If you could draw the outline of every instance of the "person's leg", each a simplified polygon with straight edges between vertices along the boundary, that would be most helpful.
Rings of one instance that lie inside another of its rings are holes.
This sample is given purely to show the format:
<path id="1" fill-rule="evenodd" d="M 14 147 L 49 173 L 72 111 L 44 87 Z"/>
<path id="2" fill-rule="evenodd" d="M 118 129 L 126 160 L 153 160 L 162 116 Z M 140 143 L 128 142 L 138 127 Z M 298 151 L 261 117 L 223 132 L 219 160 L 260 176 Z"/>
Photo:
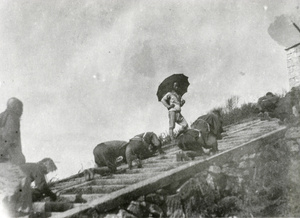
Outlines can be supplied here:
<path id="1" fill-rule="evenodd" d="M 178 136 L 182 133 L 186 131 L 188 127 L 188 124 L 184 117 L 183 117 L 181 113 L 177 112 L 175 117 L 176 119 L 176 123 L 180 125 L 181 127 L 178 131 L 177 137 Z"/>
<path id="2" fill-rule="evenodd" d="M 202 156 L 206 154 L 203 150 L 202 148 L 201 150 L 195 151 L 184 151 L 184 153 L 185 153 L 187 157 L 191 158 L 193 161 L 195 157 Z"/>
<path id="3" fill-rule="evenodd" d="M 158 137 L 154 134 L 151 139 L 151 142 L 154 147 L 154 152 L 156 152 L 156 149 L 159 153 L 160 154 L 165 154 L 165 153 L 162 149 L 162 144 Z"/>
<path id="4" fill-rule="evenodd" d="M 137 148 L 139 141 L 131 140 L 130 141 L 128 145 L 127 145 L 125 154 L 126 158 L 126 161 L 128 165 L 129 170 L 130 169 L 132 169 L 133 165 L 133 161 L 139 158 L 137 156 L 134 152 L 136 146 Z"/>
<path id="5" fill-rule="evenodd" d="M 169 133 L 172 143 L 174 140 L 174 134 L 175 122 L 175 118 L 176 112 L 172 111 L 169 111 Z"/>
<path id="6" fill-rule="evenodd" d="M 219 152 L 218 148 L 218 144 L 216 136 L 214 136 L 214 135 L 210 133 L 208 137 L 207 142 L 206 141 L 207 146 L 211 148 L 210 150 L 214 155 L 218 150 Z"/>
<path id="7" fill-rule="evenodd" d="M 108 148 L 106 148 L 107 146 L 103 143 L 100 144 L 96 146 L 96 149 L 95 147 L 93 151 L 94 159 L 95 163 L 97 167 L 102 167 L 106 166 L 106 162 L 104 156 L 103 157 L 103 152 Z"/>
<path id="8" fill-rule="evenodd" d="M 118 158 L 112 153 L 114 152 L 107 152 L 105 156 L 105 159 L 107 167 L 109 168 L 112 173 L 115 173 L 117 170 L 116 158 Z"/>

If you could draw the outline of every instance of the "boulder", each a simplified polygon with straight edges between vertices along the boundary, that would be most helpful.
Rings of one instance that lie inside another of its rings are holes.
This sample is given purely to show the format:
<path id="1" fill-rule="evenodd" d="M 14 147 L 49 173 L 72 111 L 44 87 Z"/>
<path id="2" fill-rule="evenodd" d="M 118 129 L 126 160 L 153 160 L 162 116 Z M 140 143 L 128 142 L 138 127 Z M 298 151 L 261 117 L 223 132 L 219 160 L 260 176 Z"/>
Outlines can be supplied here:
<path id="1" fill-rule="evenodd" d="M 241 161 L 238 167 L 242 169 L 244 169 L 248 167 L 248 165 L 246 161 L 242 161 L 242 163 Z"/>
<path id="2" fill-rule="evenodd" d="M 178 214 L 178 211 L 182 211 L 183 209 L 181 201 L 181 198 L 179 193 L 178 193 L 174 195 L 171 195 L 167 196 L 166 202 L 167 206 L 167 216 L 170 216 L 177 213 L 174 213 L 177 211 Z M 172 217 L 176 217 L 178 216 L 174 216 Z"/>
<path id="3" fill-rule="evenodd" d="M 136 216 L 132 214 L 131 214 L 125 210 L 121 209 L 120 209 L 117 215 L 117 218 L 137 218 L 137 216 Z"/>
<path id="4" fill-rule="evenodd" d="M 214 180 L 211 174 L 208 174 L 207 179 L 206 177 L 206 181 L 209 186 L 212 190 L 215 190 L 216 189 L 215 185 Z"/>
<path id="5" fill-rule="evenodd" d="M 187 198 L 193 194 L 194 194 L 196 190 L 197 192 L 197 187 L 196 180 L 193 178 L 190 179 L 186 182 L 178 189 L 177 190 L 177 194 L 178 192 L 182 200 L 186 199 Z"/>
<path id="6" fill-rule="evenodd" d="M 158 205 L 154 204 L 153 204 L 146 203 L 145 205 L 146 209 L 152 216 L 157 217 L 163 217 L 164 213 L 164 212 Z"/>
<path id="7" fill-rule="evenodd" d="M 197 201 L 196 196 L 192 196 L 184 202 L 184 206 L 186 217 L 195 217 L 195 211 L 196 213 L 195 209 L 197 207 L 198 209 L 200 205 L 197 205 Z"/>
<path id="8" fill-rule="evenodd" d="M 167 190 L 165 189 L 159 189 L 155 192 L 160 195 L 165 196 L 171 193 Z"/>
<path id="9" fill-rule="evenodd" d="M 286 142 L 286 144 L 290 152 L 299 152 L 299 145 L 296 141 L 292 140 L 290 140 Z"/>
<path id="10" fill-rule="evenodd" d="M 239 180 L 239 177 L 237 176 L 228 176 L 226 181 L 226 185 L 224 189 L 224 195 L 237 195 L 241 192 L 242 188 L 242 186 Z"/>
<path id="11" fill-rule="evenodd" d="M 153 193 L 150 193 L 152 194 L 148 194 L 145 198 L 145 201 L 151 203 L 158 205 L 162 205 L 165 201 L 165 200 L 164 196 Z"/>
<path id="12" fill-rule="evenodd" d="M 128 211 L 138 217 L 144 217 L 149 215 L 147 214 L 146 213 L 145 207 L 142 204 L 141 202 L 133 201 L 132 200 L 130 204 L 127 208 Z"/>
<path id="13" fill-rule="evenodd" d="M 172 213 L 169 217 L 172 218 L 185 218 L 186 217 L 182 209 L 178 209 Z"/>
<path id="14" fill-rule="evenodd" d="M 249 163 L 249 167 L 252 168 L 254 167 L 256 163 L 252 160 L 250 160 Z"/>
<path id="15" fill-rule="evenodd" d="M 143 195 L 139 197 L 136 201 L 140 202 L 144 202 L 146 198 L 145 197 L 144 195 Z"/>
<path id="16" fill-rule="evenodd" d="M 213 165 L 209 167 L 208 172 L 217 174 L 221 173 L 221 168 L 218 166 Z"/>
<path id="17" fill-rule="evenodd" d="M 300 138 L 300 127 L 292 127 L 286 131 L 285 136 L 286 139 L 290 139 L 295 140 L 299 138 Z"/>
<path id="18" fill-rule="evenodd" d="M 108 214 L 103 218 L 119 218 L 121 217 L 116 214 Z"/>
<path id="19" fill-rule="evenodd" d="M 254 154 L 249 155 L 249 159 L 252 159 L 256 157 L 256 153 L 252 153 Z"/>
<path id="20" fill-rule="evenodd" d="M 217 216 L 220 217 L 228 217 L 228 215 L 233 215 L 231 214 L 236 213 L 241 210 L 242 206 L 242 203 L 240 199 L 234 196 L 227 196 L 229 197 L 224 197 L 224 198 L 220 200 L 217 206 Z"/>
<path id="21" fill-rule="evenodd" d="M 242 160 L 246 160 L 250 157 L 248 156 L 250 155 L 246 154 L 242 156 L 241 159 Z"/>

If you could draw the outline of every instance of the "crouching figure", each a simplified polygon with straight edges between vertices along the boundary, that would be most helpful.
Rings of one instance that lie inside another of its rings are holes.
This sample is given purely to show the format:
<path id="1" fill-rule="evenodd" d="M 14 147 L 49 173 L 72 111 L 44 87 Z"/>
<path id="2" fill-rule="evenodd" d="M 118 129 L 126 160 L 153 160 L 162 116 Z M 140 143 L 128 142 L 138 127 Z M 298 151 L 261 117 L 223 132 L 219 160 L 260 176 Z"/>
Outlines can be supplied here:
<path id="1" fill-rule="evenodd" d="M 108 172 L 113 173 L 117 172 L 118 158 L 124 160 L 125 160 L 125 153 L 128 143 L 129 142 L 114 140 L 116 141 L 111 141 L 103 142 L 99 144 L 94 148 L 93 153 L 95 162 L 98 168 L 99 174 L 105 173 Z M 108 171 L 104 168 L 102 167 L 108 167 Z M 102 168 L 103 172 L 102 172 L 100 168 Z"/>
<path id="2" fill-rule="evenodd" d="M 138 163 L 138 167 L 142 167 L 141 159 L 142 160 L 148 158 L 154 155 L 158 150 L 159 154 L 164 154 L 164 152 L 162 149 L 162 144 L 158 137 L 155 133 L 151 132 L 147 132 L 137 135 L 131 139 L 130 140 L 126 150 L 126 160 L 130 170 L 132 167 L 132 161 L 137 159 Z"/>
<path id="3" fill-rule="evenodd" d="M 183 133 L 178 136 L 177 135 L 176 143 L 181 150 L 185 152 L 184 153 L 180 153 L 176 155 L 180 155 L 183 157 L 177 157 L 177 160 L 183 158 L 183 159 L 187 158 L 184 156 L 186 155 L 192 159 L 197 156 L 201 156 L 205 154 L 204 150 L 203 149 L 204 143 L 201 137 L 200 131 L 195 129 L 188 129 Z"/>
<path id="4" fill-rule="evenodd" d="M 198 118 L 191 126 L 191 127 L 200 131 L 201 135 L 198 140 L 201 145 L 206 149 L 210 149 L 211 153 L 216 153 L 218 150 L 218 144 L 217 140 L 218 140 L 222 139 L 222 135 L 220 134 L 224 132 L 222 125 L 223 127 L 223 122 L 221 114 L 221 110 L 216 109 L 211 112 L 205 115 Z"/>
<path id="5" fill-rule="evenodd" d="M 46 197 L 50 197 L 50 201 L 55 201 L 57 198 L 56 194 L 52 192 L 48 184 L 47 184 L 45 176 L 49 173 L 54 171 L 58 169 L 57 168 L 55 164 L 51 158 L 44 158 L 44 159 L 36 163 L 26 163 L 22 165 L 20 165 L 21 170 L 26 174 L 27 178 L 27 182 L 31 183 L 34 182 L 35 186 L 32 190 L 31 188 L 32 196 L 32 202 L 40 201 L 41 200 Z"/>
<path id="6" fill-rule="evenodd" d="M 103 142 L 99 144 L 94 148 L 93 152 L 94 158 L 97 168 L 93 169 L 93 173 L 101 174 L 112 173 L 116 173 L 117 169 L 117 166 L 126 161 L 130 170 L 131 170 L 133 161 L 137 161 L 137 167 L 142 167 L 141 160 L 149 157 L 154 155 L 158 151 L 159 153 L 163 153 L 161 146 L 161 142 L 155 134 L 151 132 L 147 132 L 133 137 L 129 142 L 123 141 L 117 141 L 119 140 Z M 93 176 L 88 178 L 92 179 Z"/>

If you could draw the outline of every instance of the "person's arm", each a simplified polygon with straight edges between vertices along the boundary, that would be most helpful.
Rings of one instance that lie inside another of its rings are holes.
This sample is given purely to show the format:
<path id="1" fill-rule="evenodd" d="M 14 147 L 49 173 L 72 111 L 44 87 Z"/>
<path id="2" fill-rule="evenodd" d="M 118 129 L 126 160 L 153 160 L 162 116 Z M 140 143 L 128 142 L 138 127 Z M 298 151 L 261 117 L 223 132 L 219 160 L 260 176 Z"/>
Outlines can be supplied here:
<path id="1" fill-rule="evenodd" d="M 183 98 L 181 101 L 181 107 L 185 104 L 185 100 Z"/>
<path id="2" fill-rule="evenodd" d="M 218 117 L 213 117 L 213 133 L 219 140 L 222 139 L 222 135 L 221 134 L 223 131 L 222 125 Z"/>
<path id="3" fill-rule="evenodd" d="M 218 124 L 216 118 L 214 114 L 208 114 L 208 115 L 205 120 L 209 125 L 210 127 L 210 132 L 216 136 L 217 136 L 217 130 Z"/>
<path id="4" fill-rule="evenodd" d="M 277 96 L 275 95 L 271 98 L 271 102 L 274 104 L 276 104 L 278 102 L 280 98 Z"/>
<path id="5" fill-rule="evenodd" d="M 132 169 L 132 161 L 137 158 L 133 153 L 132 151 L 131 144 L 129 143 L 126 148 L 125 157 L 126 155 L 126 161 L 128 165 L 128 168 L 131 169 Z"/>
<path id="6" fill-rule="evenodd" d="M 14 119 L 10 114 L 7 119 L 6 123 L 2 131 L 3 137 L 4 142 L 5 140 L 5 144 L 7 148 L 10 146 L 17 146 L 17 144 L 19 133 L 19 124 L 17 119 Z"/>
<path id="7" fill-rule="evenodd" d="M 259 98 L 257 103 L 257 107 L 259 111 L 262 111 L 262 102 L 265 101 L 265 97 L 260 97 L 262 98 Z"/>
<path id="8" fill-rule="evenodd" d="M 2 154 L 7 152 L 10 147 L 16 147 L 18 144 L 18 138 L 19 132 L 18 134 L 19 128 L 18 120 L 14 119 L 10 114 L 8 117 L 5 125 L 3 129 L 2 127 L 2 139 L 3 141 L 1 143 L 2 145 L 0 149 L 0 153 Z"/>
<path id="9" fill-rule="evenodd" d="M 44 188 L 46 189 L 43 190 L 45 194 L 45 196 L 51 197 L 49 198 L 53 201 L 56 201 L 57 197 L 55 193 L 54 194 L 48 186 Z"/>
<path id="10" fill-rule="evenodd" d="M 161 100 L 162 103 L 168 110 L 174 107 L 176 105 L 172 104 L 170 106 L 169 102 L 170 98 L 169 94 L 166 94 Z"/>
<path id="11" fill-rule="evenodd" d="M 55 193 L 52 192 L 47 183 L 45 179 L 45 175 L 43 173 L 39 172 L 35 174 L 35 180 L 34 180 L 36 188 L 41 191 L 41 192 L 45 194 L 45 196 L 49 196 L 52 201 L 55 201 L 57 197 Z"/>

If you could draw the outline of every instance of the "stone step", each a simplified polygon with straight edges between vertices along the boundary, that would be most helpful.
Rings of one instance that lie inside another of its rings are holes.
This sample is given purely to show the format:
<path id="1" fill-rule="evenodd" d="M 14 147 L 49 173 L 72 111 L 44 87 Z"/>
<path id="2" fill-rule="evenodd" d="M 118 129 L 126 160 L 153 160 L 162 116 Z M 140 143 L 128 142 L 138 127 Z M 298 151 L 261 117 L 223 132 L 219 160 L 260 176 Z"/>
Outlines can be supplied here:
<path id="1" fill-rule="evenodd" d="M 90 202 L 94 200 L 102 197 L 106 195 L 104 194 L 82 194 L 82 198 L 88 202 Z M 76 197 L 76 194 L 62 194 L 61 197 L 62 197 L 69 201 L 70 202 L 74 202 Z"/>
<path id="2" fill-rule="evenodd" d="M 107 194 L 121 189 L 126 187 L 126 185 L 107 185 L 103 186 L 103 185 L 100 186 L 94 185 L 90 186 L 87 186 L 78 188 L 77 190 L 78 190 L 83 194 Z"/>
<path id="3" fill-rule="evenodd" d="M 98 179 L 93 181 L 93 185 L 118 185 L 122 184 L 125 185 L 129 185 L 135 183 L 136 183 L 143 180 L 143 178 L 138 178 L 138 177 L 136 178 L 130 178 L 116 179 L 118 178 L 114 179 Z"/>

